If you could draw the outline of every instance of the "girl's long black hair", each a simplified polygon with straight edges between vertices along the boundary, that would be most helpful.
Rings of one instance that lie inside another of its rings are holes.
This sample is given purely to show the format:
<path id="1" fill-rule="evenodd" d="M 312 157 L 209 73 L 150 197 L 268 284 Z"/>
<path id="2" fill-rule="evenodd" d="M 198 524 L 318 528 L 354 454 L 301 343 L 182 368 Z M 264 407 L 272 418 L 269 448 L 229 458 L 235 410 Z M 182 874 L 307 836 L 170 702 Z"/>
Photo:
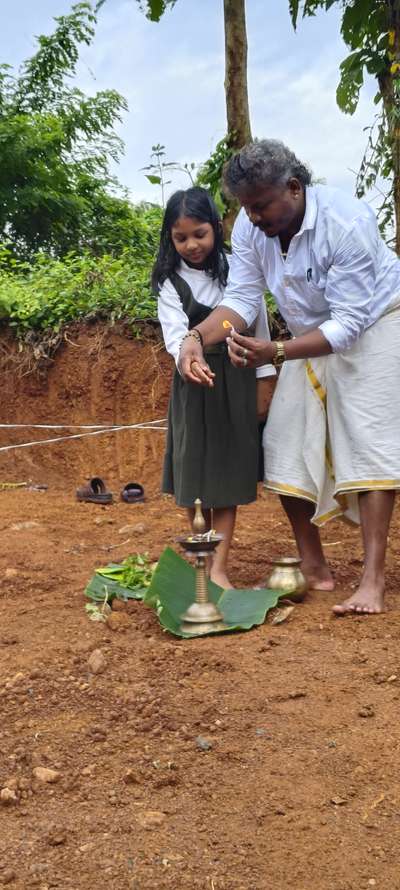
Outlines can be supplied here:
<path id="1" fill-rule="evenodd" d="M 174 193 L 169 199 L 166 206 L 162 225 L 158 255 L 153 268 L 151 281 L 153 292 L 157 294 L 165 280 L 177 269 L 182 259 L 174 247 L 171 237 L 171 230 L 179 218 L 188 217 L 211 224 L 214 232 L 214 247 L 207 260 L 206 270 L 212 279 L 218 280 L 223 287 L 227 284 L 228 264 L 225 253 L 222 226 L 217 208 L 213 200 L 207 191 L 200 187 L 192 187 L 186 190 L 180 190 Z"/>

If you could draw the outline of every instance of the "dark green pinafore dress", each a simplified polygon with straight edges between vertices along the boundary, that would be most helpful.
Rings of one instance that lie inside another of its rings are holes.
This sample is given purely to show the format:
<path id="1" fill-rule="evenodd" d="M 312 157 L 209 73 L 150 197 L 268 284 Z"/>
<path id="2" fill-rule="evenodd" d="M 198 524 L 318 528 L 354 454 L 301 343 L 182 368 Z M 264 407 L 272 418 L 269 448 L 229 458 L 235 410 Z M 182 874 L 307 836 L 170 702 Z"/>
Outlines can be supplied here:
<path id="1" fill-rule="evenodd" d="M 196 498 L 200 498 L 204 508 L 224 508 L 252 502 L 257 496 L 258 462 L 258 430 L 256 412 L 256 379 L 254 369 L 237 369 L 230 362 L 225 341 L 204 349 L 206 360 L 215 375 L 213 388 L 184 382 L 177 369 L 174 375 L 169 408 L 167 441 L 161 491 L 174 495 L 178 506 L 193 507 Z M 208 316 L 212 309 L 197 302 L 194 298 L 190 286 L 175 272 L 170 279 L 178 294 L 189 321 L 189 328 L 196 326 Z"/>

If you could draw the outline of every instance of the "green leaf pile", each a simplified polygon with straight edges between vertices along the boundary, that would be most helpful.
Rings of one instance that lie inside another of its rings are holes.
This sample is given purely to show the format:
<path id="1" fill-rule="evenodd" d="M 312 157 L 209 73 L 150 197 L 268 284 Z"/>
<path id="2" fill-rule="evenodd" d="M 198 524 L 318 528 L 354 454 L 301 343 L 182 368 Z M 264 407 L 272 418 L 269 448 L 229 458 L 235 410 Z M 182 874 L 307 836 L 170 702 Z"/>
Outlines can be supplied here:
<path id="1" fill-rule="evenodd" d="M 116 597 L 125 601 L 129 599 L 143 599 L 150 585 L 154 570 L 154 565 L 150 563 L 148 554 L 136 554 L 127 557 L 120 565 L 112 563 L 105 567 L 97 569 L 95 574 L 85 589 L 85 595 L 96 602 L 107 600 L 107 603 Z"/>

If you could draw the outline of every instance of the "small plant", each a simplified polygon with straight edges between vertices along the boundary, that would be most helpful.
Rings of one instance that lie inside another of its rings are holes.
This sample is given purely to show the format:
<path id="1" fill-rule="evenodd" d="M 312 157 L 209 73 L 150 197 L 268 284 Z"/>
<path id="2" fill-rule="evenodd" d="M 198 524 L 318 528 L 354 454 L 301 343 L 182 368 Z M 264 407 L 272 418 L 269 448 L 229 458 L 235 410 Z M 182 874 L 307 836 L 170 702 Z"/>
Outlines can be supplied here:
<path id="1" fill-rule="evenodd" d="M 148 166 L 141 168 L 142 171 L 151 171 L 145 174 L 150 183 L 155 185 L 159 185 L 161 189 L 161 197 L 162 207 L 165 207 L 165 187 L 172 183 L 171 179 L 164 178 L 173 172 L 183 172 L 187 174 L 192 185 L 194 185 L 193 173 L 196 167 L 194 162 L 182 164 L 175 162 L 168 162 L 164 160 L 165 156 L 165 145 L 157 144 L 152 146 L 150 158 L 151 162 Z"/>

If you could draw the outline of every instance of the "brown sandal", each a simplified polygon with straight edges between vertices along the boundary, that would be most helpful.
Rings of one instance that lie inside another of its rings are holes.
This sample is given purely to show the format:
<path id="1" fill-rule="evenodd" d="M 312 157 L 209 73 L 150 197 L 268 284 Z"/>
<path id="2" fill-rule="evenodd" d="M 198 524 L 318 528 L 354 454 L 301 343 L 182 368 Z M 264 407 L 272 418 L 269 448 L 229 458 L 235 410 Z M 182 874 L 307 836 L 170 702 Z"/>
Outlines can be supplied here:
<path id="1" fill-rule="evenodd" d="M 78 501 L 88 502 L 100 504 L 109 504 L 113 502 L 113 496 L 111 492 L 107 491 L 104 481 L 99 477 L 93 477 L 90 481 L 88 485 L 77 488 L 76 495 Z"/>

